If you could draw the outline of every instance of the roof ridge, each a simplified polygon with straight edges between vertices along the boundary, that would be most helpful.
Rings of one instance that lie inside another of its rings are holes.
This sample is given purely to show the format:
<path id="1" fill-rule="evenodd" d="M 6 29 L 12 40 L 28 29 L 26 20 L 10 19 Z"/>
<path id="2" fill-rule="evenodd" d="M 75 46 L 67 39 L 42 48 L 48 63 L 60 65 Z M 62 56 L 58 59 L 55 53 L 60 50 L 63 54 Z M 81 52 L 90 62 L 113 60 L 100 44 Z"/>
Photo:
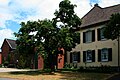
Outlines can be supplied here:
<path id="1" fill-rule="evenodd" d="M 5 38 L 5 39 L 9 40 L 16 41 L 16 40 Z"/>
<path id="2" fill-rule="evenodd" d="M 111 15 L 115 13 L 120 13 L 120 4 L 115 5 L 103 8 L 96 4 L 96 6 L 95 6 L 86 14 L 80 19 L 82 19 L 82 23 L 80 27 L 82 28 L 83 27 L 88 26 L 99 23 L 108 21 Z"/>
<path id="3" fill-rule="evenodd" d="M 112 7 L 120 6 L 120 4 L 115 4 L 117 5 L 114 5 L 102 8 L 103 9 L 114 8 Z"/>
<path id="4" fill-rule="evenodd" d="M 8 44 L 12 49 L 12 47 L 9 42 L 7 38 L 4 40 L 6 40 Z M 9 40 L 10 40 L 10 39 L 9 38 Z"/>
<path id="5" fill-rule="evenodd" d="M 84 15 L 81 19 L 82 19 L 88 14 L 95 8 L 97 7 L 101 9 L 103 9 L 98 5 L 96 6 L 95 6 L 90 10 L 89 11 L 89 12 Z"/>

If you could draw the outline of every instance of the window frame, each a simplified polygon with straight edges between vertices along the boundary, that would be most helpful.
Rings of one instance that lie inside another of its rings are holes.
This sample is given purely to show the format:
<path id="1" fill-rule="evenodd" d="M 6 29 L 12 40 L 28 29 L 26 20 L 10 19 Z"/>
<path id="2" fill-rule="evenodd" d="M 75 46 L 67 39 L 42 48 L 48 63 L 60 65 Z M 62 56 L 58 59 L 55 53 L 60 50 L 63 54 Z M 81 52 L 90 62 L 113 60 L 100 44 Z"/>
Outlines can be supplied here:
<path id="1" fill-rule="evenodd" d="M 104 48 L 100 49 L 98 49 L 98 62 L 107 62 L 112 61 L 112 58 L 113 54 L 112 56 L 113 51 L 112 53 L 112 48 Z M 102 49 L 103 49 L 107 49 L 108 59 L 109 60 L 105 59 L 107 60 L 102 60 L 102 58 L 100 57 L 102 57 L 101 53 L 102 53 Z"/>
<path id="2" fill-rule="evenodd" d="M 80 51 L 76 52 L 71 52 L 70 55 L 70 63 L 79 63 L 80 61 Z M 76 60 L 73 58 L 76 57 Z"/>
<path id="3" fill-rule="evenodd" d="M 102 50 L 101 48 L 101 61 L 104 62 L 105 61 L 109 61 L 109 53 L 107 48 L 103 48 Z M 106 60 L 105 58 L 106 55 Z"/>
<path id="4" fill-rule="evenodd" d="M 103 34 L 105 27 L 101 27 L 103 28 L 98 28 L 97 30 L 98 36 L 97 34 L 98 38 L 97 40 L 99 41 L 103 41 L 108 39 L 106 37 L 105 39 L 104 32 Z"/>
<path id="5" fill-rule="evenodd" d="M 78 55 L 79 54 L 73 53 L 72 58 L 73 63 L 74 62 L 78 62 Z"/>
<path id="6" fill-rule="evenodd" d="M 86 50 L 86 62 L 92 62 L 92 58 L 93 58 L 92 54 L 92 50 L 88 50 L 87 52 Z M 90 58 L 91 56 L 91 60 Z M 89 54 L 89 52 L 90 52 L 90 53 Z"/>
<path id="7" fill-rule="evenodd" d="M 89 31 L 85 32 L 85 43 L 88 43 L 92 42 L 92 31 Z"/>
<path id="8" fill-rule="evenodd" d="M 83 43 L 90 43 L 95 41 L 95 29 L 91 30 L 88 30 L 84 32 L 83 33 Z"/>

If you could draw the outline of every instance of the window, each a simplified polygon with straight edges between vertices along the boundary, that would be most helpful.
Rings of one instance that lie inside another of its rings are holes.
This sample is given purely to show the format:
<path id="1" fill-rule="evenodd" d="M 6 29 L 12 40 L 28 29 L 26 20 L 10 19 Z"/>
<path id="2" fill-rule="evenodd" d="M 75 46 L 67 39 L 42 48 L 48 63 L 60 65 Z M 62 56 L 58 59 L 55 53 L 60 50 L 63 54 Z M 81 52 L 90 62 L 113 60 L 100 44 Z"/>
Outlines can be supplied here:
<path id="1" fill-rule="evenodd" d="M 100 35 L 101 39 L 105 39 L 104 32 L 104 28 L 101 28 L 100 31 Z"/>
<path id="2" fill-rule="evenodd" d="M 72 57 L 73 57 L 73 62 L 76 62 L 78 59 L 78 55 L 74 53 Z"/>
<path id="3" fill-rule="evenodd" d="M 102 49 L 101 52 L 101 61 L 108 61 L 108 49 Z"/>
<path id="4" fill-rule="evenodd" d="M 70 54 L 70 60 L 71 64 L 73 62 L 80 62 L 80 52 L 73 52 L 71 53 Z"/>
<path id="5" fill-rule="evenodd" d="M 102 62 L 107 61 L 112 61 L 112 48 L 102 48 L 104 49 L 99 49 L 98 52 L 98 59 L 99 63 L 101 60 Z"/>
<path id="6" fill-rule="evenodd" d="M 89 31 L 85 33 L 85 41 L 88 42 L 92 42 L 92 33 L 93 32 Z"/>
<path id="7" fill-rule="evenodd" d="M 95 50 L 89 50 L 87 51 L 83 51 L 83 62 L 95 62 Z"/>
<path id="8" fill-rule="evenodd" d="M 87 43 L 95 41 L 95 30 L 91 30 L 89 31 L 83 32 L 83 43 Z"/>
<path id="9" fill-rule="evenodd" d="M 87 51 L 86 54 L 86 62 L 92 62 L 92 51 Z"/>
<path id="10" fill-rule="evenodd" d="M 98 36 L 98 41 L 102 40 L 106 40 L 105 36 L 104 35 L 104 29 L 106 28 L 102 27 L 104 28 L 100 28 L 97 30 Z"/>

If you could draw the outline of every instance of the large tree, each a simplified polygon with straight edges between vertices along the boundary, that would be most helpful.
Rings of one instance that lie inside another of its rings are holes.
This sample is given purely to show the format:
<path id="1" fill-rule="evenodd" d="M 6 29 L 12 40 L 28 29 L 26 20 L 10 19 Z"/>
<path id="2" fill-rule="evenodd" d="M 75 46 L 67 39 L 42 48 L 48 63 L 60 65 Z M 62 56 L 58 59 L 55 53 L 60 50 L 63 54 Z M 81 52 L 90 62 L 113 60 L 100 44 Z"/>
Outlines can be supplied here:
<path id="1" fill-rule="evenodd" d="M 75 29 L 81 24 L 80 18 L 75 14 L 74 9 L 75 5 L 71 4 L 72 3 L 68 0 L 63 0 L 65 1 L 60 2 L 59 7 L 59 11 L 56 11 L 55 14 L 55 18 L 54 18 L 51 20 L 47 20 L 30 21 L 26 22 L 28 23 L 23 22 L 21 23 L 21 27 L 18 33 L 15 33 L 15 34 L 17 38 L 17 44 L 19 53 L 23 55 L 27 56 L 26 59 L 29 58 L 31 59 L 33 57 L 27 57 L 31 55 L 28 54 L 34 55 L 34 53 L 40 53 L 44 58 L 45 63 L 49 63 L 48 65 L 52 66 L 52 65 L 56 64 L 57 59 L 56 61 L 55 59 L 57 58 L 58 48 L 64 48 L 66 52 L 67 51 L 70 51 L 74 46 L 75 48 L 76 43 L 79 43 L 80 39 L 80 35 L 77 33 L 75 33 Z M 63 23 L 60 25 L 58 25 L 58 23 Z"/>
<path id="2" fill-rule="evenodd" d="M 81 25 L 81 21 L 79 17 L 75 14 L 74 8 L 77 7 L 75 4 L 70 4 L 72 3 L 68 0 L 64 0 L 60 2 L 59 6 L 59 10 L 56 10 L 54 14 L 55 16 L 55 18 L 53 18 L 53 26 L 56 26 L 60 29 L 58 33 L 59 34 L 63 35 L 59 37 L 63 37 L 61 39 L 63 38 L 64 39 L 59 41 L 59 46 L 62 47 L 67 51 L 71 50 L 71 48 L 75 47 L 75 44 L 80 42 L 80 38 L 78 37 L 80 37 L 79 33 L 75 33 L 76 29 Z M 69 46 L 68 44 L 69 42 Z"/>
<path id="3" fill-rule="evenodd" d="M 118 41 L 118 66 L 120 66 L 119 63 L 119 55 L 120 53 L 119 48 L 120 42 L 119 44 L 120 32 L 120 13 L 115 13 L 117 14 L 112 14 L 110 18 L 110 21 L 108 23 L 105 28 L 104 35 L 106 38 L 114 40 L 117 39 Z"/>

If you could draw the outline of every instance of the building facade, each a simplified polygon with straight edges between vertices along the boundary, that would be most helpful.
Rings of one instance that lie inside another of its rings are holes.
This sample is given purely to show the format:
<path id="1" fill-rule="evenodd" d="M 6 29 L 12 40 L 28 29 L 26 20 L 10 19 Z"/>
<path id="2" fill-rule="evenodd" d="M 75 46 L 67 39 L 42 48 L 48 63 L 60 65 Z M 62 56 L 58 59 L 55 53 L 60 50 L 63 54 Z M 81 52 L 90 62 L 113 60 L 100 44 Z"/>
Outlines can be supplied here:
<path id="1" fill-rule="evenodd" d="M 120 64 L 120 55 L 118 53 L 118 41 L 116 40 L 106 39 L 103 34 L 103 32 L 105 25 L 109 20 L 112 14 L 116 13 L 120 13 L 120 4 L 118 5 L 108 7 L 104 8 L 102 8 L 96 4 L 95 5 L 82 19 L 82 23 L 79 30 L 78 31 L 80 34 L 80 44 L 78 44 L 74 49 L 73 47 L 72 51 L 67 53 L 67 62 L 71 64 L 76 63 L 77 65 L 77 67 L 83 66 L 90 67 L 95 67 L 104 65 L 105 66 L 119 66 Z"/>
<path id="2" fill-rule="evenodd" d="M 16 45 L 15 40 L 8 39 L 4 39 L 4 41 L 1 48 L 1 54 L 3 59 L 1 60 L 6 61 L 8 60 L 8 56 L 9 57 L 9 61 L 10 61 L 11 64 L 15 62 L 14 51 L 16 49 Z"/>

